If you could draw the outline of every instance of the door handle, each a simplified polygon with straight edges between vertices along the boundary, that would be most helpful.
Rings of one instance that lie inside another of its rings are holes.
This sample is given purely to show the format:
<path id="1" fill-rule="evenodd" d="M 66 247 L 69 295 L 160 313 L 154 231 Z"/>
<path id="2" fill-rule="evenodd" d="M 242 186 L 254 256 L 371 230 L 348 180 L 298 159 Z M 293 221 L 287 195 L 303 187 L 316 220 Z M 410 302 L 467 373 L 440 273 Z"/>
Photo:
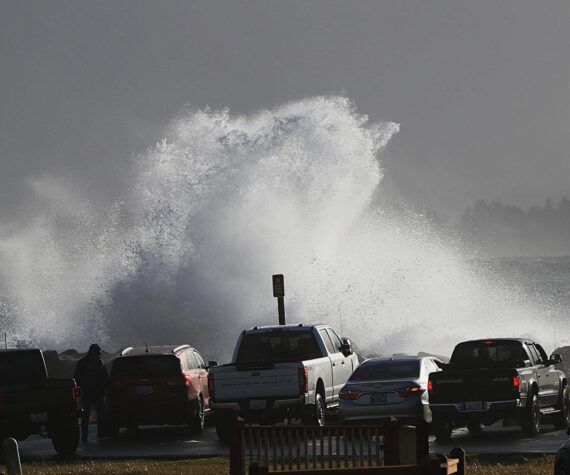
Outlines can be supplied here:
<path id="1" fill-rule="evenodd" d="M 333 361 L 332 366 L 336 366 L 336 362 L 335 364 Z"/>

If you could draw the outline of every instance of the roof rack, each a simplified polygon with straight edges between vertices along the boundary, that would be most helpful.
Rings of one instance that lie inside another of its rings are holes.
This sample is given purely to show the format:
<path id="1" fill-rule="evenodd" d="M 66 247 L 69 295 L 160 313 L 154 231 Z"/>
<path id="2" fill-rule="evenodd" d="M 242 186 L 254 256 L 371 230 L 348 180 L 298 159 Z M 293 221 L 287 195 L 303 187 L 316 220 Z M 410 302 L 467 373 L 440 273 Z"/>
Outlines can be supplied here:
<path id="1" fill-rule="evenodd" d="M 120 356 L 124 356 L 125 355 L 132 350 L 133 350 L 133 347 L 127 347 L 125 348 L 120 352 Z"/>
<path id="2" fill-rule="evenodd" d="M 178 351 L 186 348 L 190 348 L 190 345 L 186 344 L 182 344 L 184 345 L 180 345 L 172 350 L 172 354 L 173 353 L 179 352 Z"/>

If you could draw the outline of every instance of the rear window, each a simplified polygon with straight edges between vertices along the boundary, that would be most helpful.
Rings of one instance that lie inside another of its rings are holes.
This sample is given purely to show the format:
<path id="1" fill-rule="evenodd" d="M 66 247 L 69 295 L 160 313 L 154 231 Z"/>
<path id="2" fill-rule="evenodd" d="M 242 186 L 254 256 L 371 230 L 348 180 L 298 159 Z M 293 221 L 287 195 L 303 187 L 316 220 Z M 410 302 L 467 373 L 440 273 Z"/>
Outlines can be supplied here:
<path id="1" fill-rule="evenodd" d="M 12 384 L 43 381 L 47 378 L 45 366 L 41 353 L 38 351 L 10 351 L 6 352 L 0 352 L 0 384 Z"/>
<path id="2" fill-rule="evenodd" d="M 176 356 L 162 355 L 146 356 L 137 356 L 117 358 L 113 363 L 111 374 L 114 377 L 151 377 L 167 375 L 181 374 L 181 368 L 180 361 Z"/>
<path id="3" fill-rule="evenodd" d="M 528 357 L 522 346 L 522 343 L 517 341 L 499 341 L 486 340 L 482 341 L 460 343 L 455 349 L 449 362 L 453 365 L 480 368 L 492 366 L 500 366 L 523 367 Z"/>
<path id="4" fill-rule="evenodd" d="M 239 365 L 257 363 L 266 363 L 293 362 L 318 358 L 322 357 L 321 351 L 315 338 L 312 332 L 289 331 L 258 333 L 244 334 L 238 352 L 236 363 Z"/>
<path id="5" fill-rule="evenodd" d="M 398 361 L 393 360 L 391 361 L 379 361 L 364 363 L 356 369 L 350 378 L 350 381 L 369 381 L 395 379 L 418 378 L 420 370 L 420 363 L 418 360 Z"/>

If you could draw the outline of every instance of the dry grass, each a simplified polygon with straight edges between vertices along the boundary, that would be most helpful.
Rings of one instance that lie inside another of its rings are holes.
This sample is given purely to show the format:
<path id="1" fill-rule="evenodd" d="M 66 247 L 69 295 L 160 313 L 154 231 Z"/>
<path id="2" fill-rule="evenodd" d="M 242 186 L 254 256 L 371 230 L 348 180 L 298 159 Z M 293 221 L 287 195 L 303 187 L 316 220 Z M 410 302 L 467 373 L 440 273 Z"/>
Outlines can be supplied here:
<path id="1" fill-rule="evenodd" d="M 137 475 L 141 474 L 148 475 L 154 474 L 161 475 L 227 475 L 229 470 L 229 460 L 223 456 L 214 458 L 170 461 L 166 460 L 146 460 L 104 461 L 100 460 L 94 461 L 83 461 L 79 460 L 62 462 L 50 461 L 25 463 L 22 467 L 24 475 L 115 475 L 122 474 Z"/>
<path id="2" fill-rule="evenodd" d="M 554 471 L 554 455 L 524 455 L 494 455 L 476 456 L 468 457 L 468 474 L 487 475 L 552 475 Z"/>
<path id="3" fill-rule="evenodd" d="M 23 475 L 108 475 L 123 474 L 136 475 L 140 474 L 149 475 L 153 474 L 162 475 L 227 475 L 229 470 L 229 462 L 227 457 L 217 457 L 215 458 L 169 461 L 165 460 L 94 461 L 77 461 L 57 462 L 53 461 L 35 462 L 30 462 L 23 465 Z M 468 474 L 485 475 L 552 475 L 553 471 L 554 455 L 485 455 L 468 457 Z"/>

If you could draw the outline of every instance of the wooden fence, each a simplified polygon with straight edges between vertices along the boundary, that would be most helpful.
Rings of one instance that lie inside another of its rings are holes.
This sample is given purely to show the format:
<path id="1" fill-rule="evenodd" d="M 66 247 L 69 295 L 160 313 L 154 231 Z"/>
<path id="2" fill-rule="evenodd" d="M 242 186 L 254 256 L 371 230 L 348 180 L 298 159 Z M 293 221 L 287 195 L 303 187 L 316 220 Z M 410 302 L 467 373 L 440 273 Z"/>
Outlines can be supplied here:
<path id="1" fill-rule="evenodd" d="M 233 428 L 230 449 L 230 475 L 242 475 L 246 473 L 246 468 L 251 467 L 260 474 L 273 472 L 283 474 L 304 473 L 317 471 L 322 474 L 331 473 L 399 473 L 405 474 L 428 473 L 419 466 L 443 464 L 442 460 L 429 460 L 427 426 L 412 427 L 390 423 L 383 425 L 357 426 L 344 425 L 320 427 L 287 425 L 277 426 L 249 426 L 239 422 Z M 464 473 L 457 469 L 453 471 L 452 465 L 460 466 L 459 462 L 445 461 L 446 466 L 450 466 L 450 470 L 440 473 Z M 398 470 L 386 471 L 390 467 Z"/>

